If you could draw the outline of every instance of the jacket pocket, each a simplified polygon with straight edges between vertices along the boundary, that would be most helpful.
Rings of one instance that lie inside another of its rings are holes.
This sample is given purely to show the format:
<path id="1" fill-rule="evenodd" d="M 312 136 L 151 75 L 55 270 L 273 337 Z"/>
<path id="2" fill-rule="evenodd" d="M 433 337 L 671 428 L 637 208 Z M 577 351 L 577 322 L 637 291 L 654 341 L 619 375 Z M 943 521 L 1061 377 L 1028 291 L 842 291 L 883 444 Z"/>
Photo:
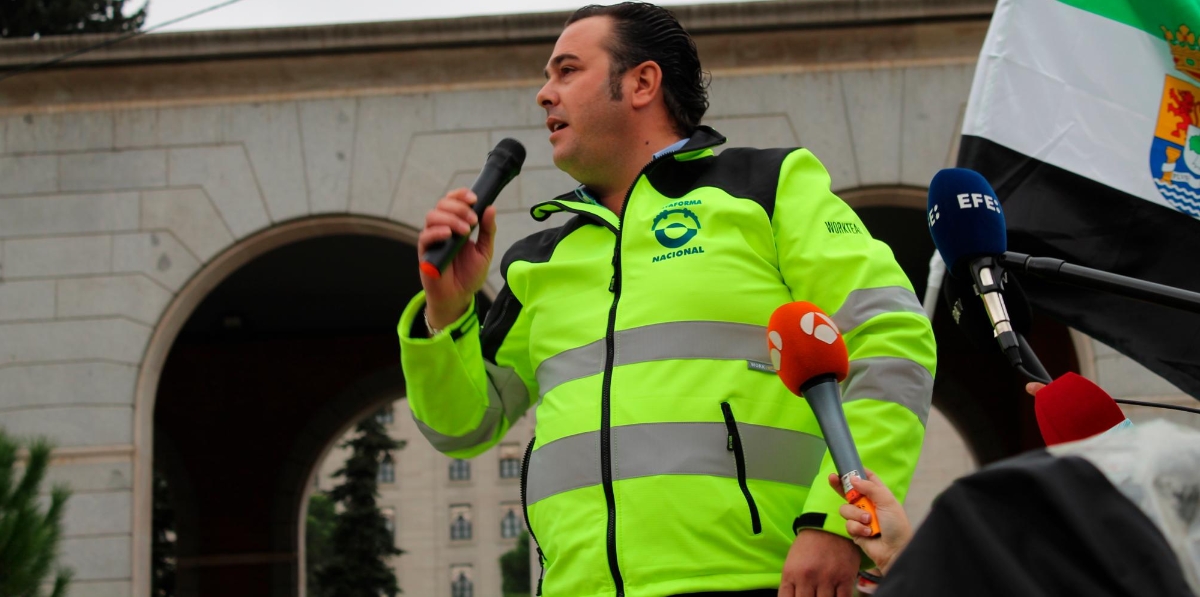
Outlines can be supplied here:
<path id="1" fill-rule="evenodd" d="M 745 457 L 735 418 L 728 402 L 722 402 L 721 407 L 727 431 L 727 450 L 732 451 L 735 458 L 738 483 L 747 503 L 750 515 L 752 533 L 758 536 L 762 531 L 760 516 L 755 502 L 747 484 Z"/>

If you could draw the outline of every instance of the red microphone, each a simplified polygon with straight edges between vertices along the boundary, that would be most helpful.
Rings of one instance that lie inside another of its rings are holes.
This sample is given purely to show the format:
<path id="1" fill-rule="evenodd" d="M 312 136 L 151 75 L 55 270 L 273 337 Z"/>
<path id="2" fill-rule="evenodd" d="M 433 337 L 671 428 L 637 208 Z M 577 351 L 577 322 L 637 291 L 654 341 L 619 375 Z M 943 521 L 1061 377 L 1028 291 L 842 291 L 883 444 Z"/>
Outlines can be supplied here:
<path id="1" fill-rule="evenodd" d="M 791 392 L 806 399 L 815 415 L 840 477 L 847 502 L 871 514 L 870 526 L 873 536 L 879 536 L 880 530 L 874 503 L 852 487 L 850 479 L 862 476 L 863 467 L 845 418 L 838 383 L 846 378 L 849 368 L 848 351 L 835 323 L 819 307 L 807 302 L 793 302 L 779 307 L 771 316 L 768 327 L 768 341 L 772 362 L 781 380 Z"/>
<path id="2" fill-rule="evenodd" d="M 1035 396 L 1035 412 L 1040 431 L 1044 441 L 1048 446 L 1085 439 L 1118 427 L 1123 427 L 1132 425 L 1110 395 L 1091 381 L 1074 373 L 1067 373 L 1037 392 Z"/>

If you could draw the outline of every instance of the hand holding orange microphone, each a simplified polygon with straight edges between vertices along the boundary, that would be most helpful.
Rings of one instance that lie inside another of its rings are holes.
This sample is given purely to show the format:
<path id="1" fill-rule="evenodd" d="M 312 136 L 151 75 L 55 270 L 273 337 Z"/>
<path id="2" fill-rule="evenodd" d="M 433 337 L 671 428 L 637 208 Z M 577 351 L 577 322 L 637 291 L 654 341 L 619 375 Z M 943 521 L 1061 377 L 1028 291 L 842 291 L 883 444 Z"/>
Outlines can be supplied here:
<path id="1" fill-rule="evenodd" d="M 844 495 L 848 502 L 870 514 L 870 528 L 873 536 L 879 536 L 880 530 L 874 503 L 852 486 L 852 478 L 864 478 L 864 469 L 848 427 L 842 406 L 839 382 L 847 377 L 849 365 L 847 348 L 834 322 L 819 308 L 809 302 L 793 302 L 780 307 L 772 314 L 768 327 L 768 342 L 773 365 L 782 381 L 791 392 L 806 399 L 815 415 L 841 480 Z"/>

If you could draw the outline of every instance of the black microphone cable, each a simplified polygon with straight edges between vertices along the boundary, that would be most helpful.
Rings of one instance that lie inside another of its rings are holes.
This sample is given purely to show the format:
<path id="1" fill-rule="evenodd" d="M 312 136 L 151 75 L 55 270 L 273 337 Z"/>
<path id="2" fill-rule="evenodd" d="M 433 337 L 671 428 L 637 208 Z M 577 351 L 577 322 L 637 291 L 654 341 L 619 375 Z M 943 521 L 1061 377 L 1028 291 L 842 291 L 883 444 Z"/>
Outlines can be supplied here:
<path id="1" fill-rule="evenodd" d="M 1024 364 L 1016 366 L 1017 370 L 1031 380 L 1047 384 L 1053 381 L 1038 357 L 1022 334 L 1017 332 L 1017 338 Z M 1173 410 L 1195 414 L 1200 414 L 1200 408 L 1144 401 L 1113 398 L 1116 403 L 1155 408 Z"/>
<path id="2" fill-rule="evenodd" d="M 1176 405 L 1151 402 L 1123 399 L 1118 399 L 1114 398 L 1113 400 L 1118 403 L 1138 406 L 1174 410 L 1200 415 L 1200 409 Z"/>

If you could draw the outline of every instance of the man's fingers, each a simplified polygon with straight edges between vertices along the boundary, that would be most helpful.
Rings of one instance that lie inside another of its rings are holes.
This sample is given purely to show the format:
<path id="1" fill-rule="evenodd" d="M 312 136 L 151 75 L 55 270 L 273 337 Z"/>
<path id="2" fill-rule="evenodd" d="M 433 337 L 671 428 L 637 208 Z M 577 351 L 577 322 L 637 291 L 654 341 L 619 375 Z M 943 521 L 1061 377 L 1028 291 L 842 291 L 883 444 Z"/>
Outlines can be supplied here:
<path id="1" fill-rule="evenodd" d="M 450 226 L 440 225 L 439 226 L 427 227 L 419 233 L 417 245 L 419 256 L 423 256 L 431 244 L 445 240 L 451 237 L 452 232 Z"/>
<path id="2" fill-rule="evenodd" d="M 831 473 L 828 478 L 828 482 L 832 489 L 839 494 L 838 495 L 844 498 L 845 497 L 841 481 L 839 476 L 835 473 Z"/>
<path id="3" fill-rule="evenodd" d="M 459 187 L 448 192 L 445 197 L 460 200 L 467 203 L 468 205 L 472 205 L 477 202 L 477 197 L 469 188 L 463 187 Z"/>
<path id="4" fill-rule="evenodd" d="M 469 234 L 471 227 L 471 222 L 458 214 L 439 209 L 435 209 L 427 214 L 425 222 L 426 227 L 437 226 L 446 226 L 463 236 Z"/>
<path id="5" fill-rule="evenodd" d="M 858 478 L 852 479 L 852 483 L 853 487 L 878 505 L 890 504 L 896 501 L 894 496 L 886 486 L 878 480 L 878 476 L 871 479 L 864 479 Z M 869 476 L 873 476 L 872 472 Z"/>
<path id="6" fill-rule="evenodd" d="M 1046 384 L 1037 382 L 1030 382 L 1025 386 L 1026 391 L 1030 396 L 1034 396 L 1042 389 L 1047 386 Z"/>
<path id="7" fill-rule="evenodd" d="M 870 521 L 870 514 L 863 510 L 851 504 L 844 504 L 839 507 L 839 515 L 846 520 L 851 521 L 857 521 L 864 524 L 868 524 Z"/>
<path id="8" fill-rule="evenodd" d="M 853 588 L 856 583 L 856 575 L 855 577 L 845 582 L 839 584 L 836 589 L 836 597 L 852 597 L 853 593 Z"/>
<path id="9" fill-rule="evenodd" d="M 847 520 L 846 526 L 848 534 L 854 537 L 869 537 L 872 533 L 870 527 L 854 520 Z"/>
<path id="10" fill-rule="evenodd" d="M 479 227 L 478 239 L 476 241 L 476 246 L 478 251 L 486 255 L 490 256 L 492 252 L 497 227 L 496 222 L 496 210 L 494 206 L 490 206 L 484 211 L 482 221 Z"/>
<path id="11" fill-rule="evenodd" d="M 468 196 L 462 195 L 456 195 L 452 193 L 442 198 L 435 207 L 435 211 L 443 211 L 457 215 L 472 224 L 476 223 L 478 218 L 476 216 L 472 206 L 475 202 L 473 194 Z"/>

